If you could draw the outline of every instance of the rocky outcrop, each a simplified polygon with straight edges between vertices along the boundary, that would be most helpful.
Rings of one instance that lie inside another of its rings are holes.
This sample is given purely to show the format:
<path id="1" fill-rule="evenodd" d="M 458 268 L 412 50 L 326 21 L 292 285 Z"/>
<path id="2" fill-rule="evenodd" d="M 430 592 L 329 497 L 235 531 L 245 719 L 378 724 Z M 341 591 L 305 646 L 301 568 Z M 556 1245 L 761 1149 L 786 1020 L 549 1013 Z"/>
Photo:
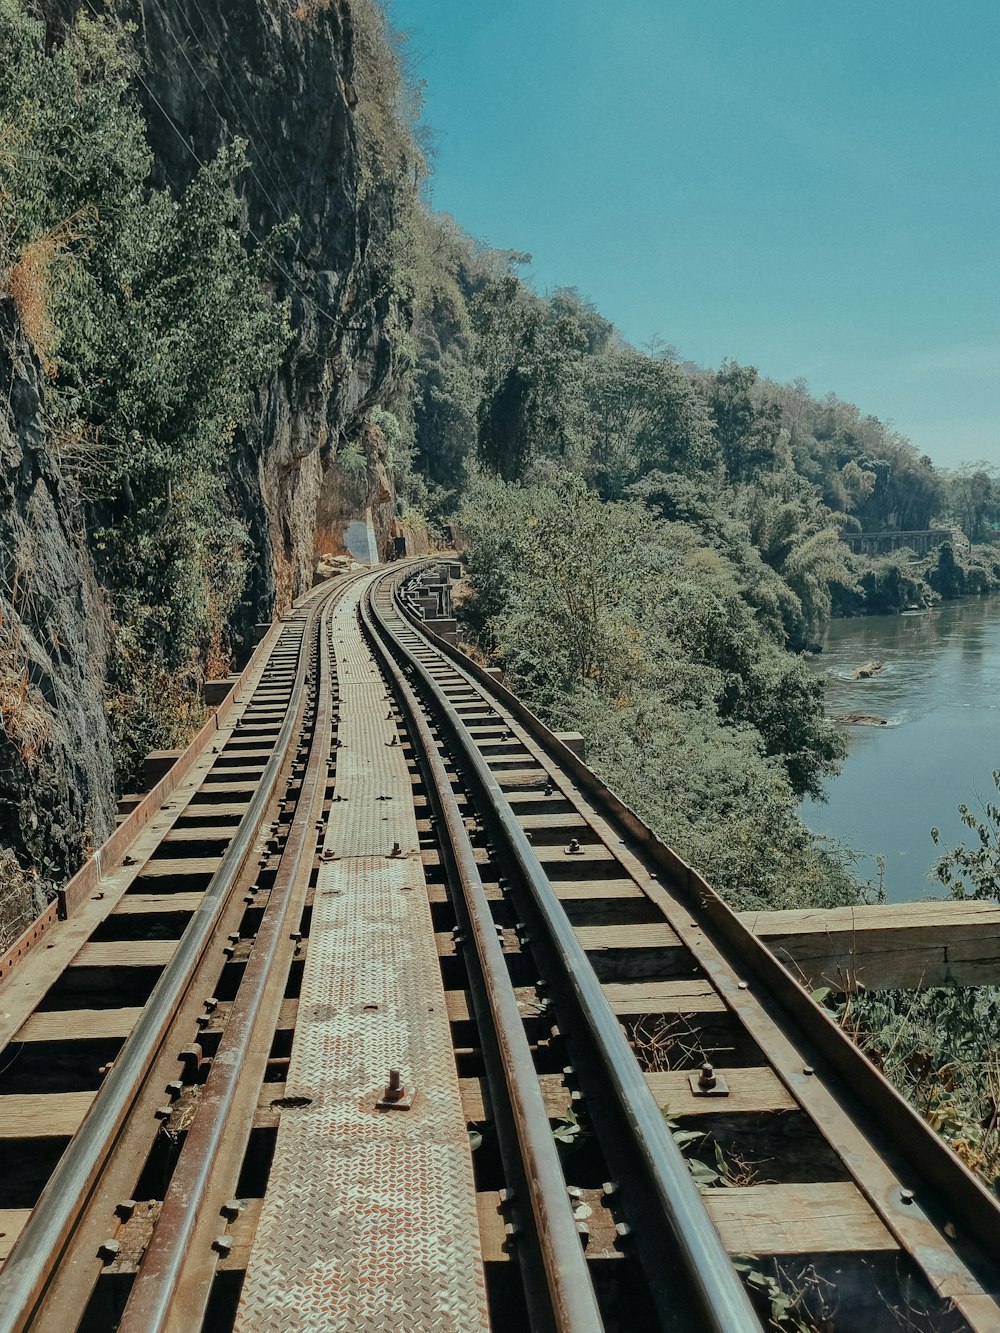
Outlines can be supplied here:
<path id="1" fill-rule="evenodd" d="M 142 103 L 154 156 L 153 182 L 179 193 L 222 146 L 243 138 L 252 165 L 238 184 L 253 245 L 295 216 L 300 226 L 272 270 L 275 299 L 290 301 L 293 337 L 282 366 L 260 393 L 226 463 L 234 508 L 249 527 L 256 558 L 233 637 L 282 608 L 312 582 L 318 520 L 347 507 L 371 514 L 384 548 L 390 546 L 395 504 L 385 442 L 368 413 L 394 390 L 406 316 L 394 276 L 394 237 L 406 189 L 391 113 L 380 120 L 357 90 L 357 24 L 377 14 L 372 0 L 247 0 L 225 5 L 206 0 L 105 0 L 102 10 L 129 24 L 136 55 L 135 97 Z M 0 310 L 0 933 L 6 934 L 110 832 L 115 808 L 112 761 L 103 697 L 110 624 L 73 499 L 45 435 L 40 369 L 5 302 Z M 80 0 L 37 0 L 54 40 L 82 6 Z M 347 443 L 362 460 L 347 488 L 335 458 Z M 365 30 L 367 59 L 380 56 L 378 24 Z M 393 97 L 391 56 L 386 86 L 374 83 L 375 96 Z M 384 156 L 377 135 L 389 135 Z M 358 129 L 365 112 L 367 138 Z"/>
<path id="2" fill-rule="evenodd" d="M 107 8 L 134 26 L 139 75 L 136 85 L 155 156 L 154 179 L 179 192 L 220 147 L 238 138 L 247 141 L 251 167 L 240 183 L 248 227 L 258 241 L 293 216 L 299 219 L 299 232 L 281 258 L 275 281 L 275 296 L 290 299 L 294 339 L 281 370 L 259 395 L 249 427 L 238 436 L 230 468 L 236 509 L 249 525 L 256 557 L 245 607 L 247 624 L 267 616 L 310 585 L 318 507 L 338 450 L 348 441 L 362 442 L 367 410 L 387 397 L 398 371 L 393 332 L 402 318 L 392 278 L 392 243 L 400 180 L 373 167 L 359 144 L 355 9 L 348 0 L 244 0 L 231 6 L 197 0 L 116 0 Z M 395 501 L 375 458 L 367 504 L 379 512 L 375 528 L 386 541 Z M 42 0 L 50 24 L 57 27 L 78 11 L 80 0 Z"/>
<path id="3" fill-rule="evenodd" d="M 107 641 L 107 618 L 69 490 L 64 485 L 44 428 L 41 410 L 42 377 L 36 358 L 17 328 L 12 303 L 0 298 L 0 831 L 0 937 L 9 936 L 39 907 L 54 885 L 78 867 L 89 847 L 104 840 L 113 825 L 115 797 L 103 695 Z"/>

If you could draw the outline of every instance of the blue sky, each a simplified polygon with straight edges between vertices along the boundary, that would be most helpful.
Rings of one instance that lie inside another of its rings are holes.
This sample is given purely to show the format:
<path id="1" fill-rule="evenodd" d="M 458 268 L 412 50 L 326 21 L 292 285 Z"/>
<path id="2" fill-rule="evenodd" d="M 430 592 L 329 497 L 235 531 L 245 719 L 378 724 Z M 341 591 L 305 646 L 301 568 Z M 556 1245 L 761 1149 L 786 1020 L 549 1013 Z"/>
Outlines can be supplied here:
<path id="1" fill-rule="evenodd" d="M 803 375 L 817 394 L 831 390 L 900 428 L 942 465 L 984 457 L 1000 465 L 1000 3 L 986 0 L 687 0 L 392 0 L 393 21 L 408 33 L 437 146 L 432 202 L 491 244 L 531 252 L 535 287 L 577 286 L 637 345 L 659 336 L 686 358 L 709 366 L 731 356 L 782 382 Z"/>

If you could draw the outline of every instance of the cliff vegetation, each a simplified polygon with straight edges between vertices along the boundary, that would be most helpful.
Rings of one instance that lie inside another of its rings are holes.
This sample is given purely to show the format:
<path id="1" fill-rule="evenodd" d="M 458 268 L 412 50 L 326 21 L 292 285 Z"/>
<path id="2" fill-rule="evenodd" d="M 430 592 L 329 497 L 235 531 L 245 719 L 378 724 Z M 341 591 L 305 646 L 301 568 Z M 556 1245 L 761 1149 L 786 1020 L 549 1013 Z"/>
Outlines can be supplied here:
<path id="1" fill-rule="evenodd" d="M 0 0 L 0 360 L 4 489 L 0 499 L 0 907 L 1 945 L 110 831 L 118 795 L 135 787 L 144 754 L 184 743 L 203 716 L 202 681 L 225 673 L 244 650 L 250 630 L 310 584 L 318 542 L 328 543 L 345 508 L 370 507 L 385 545 L 395 513 L 392 473 L 406 473 L 406 444 L 388 404 L 411 364 L 412 240 L 422 159 L 411 132 L 415 107 L 401 75 L 401 48 L 373 0 L 300 5 L 248 3 L 238 16 L 179 0 L 147 5 L 127 0 L 99 12 L 70 0 Z"/>

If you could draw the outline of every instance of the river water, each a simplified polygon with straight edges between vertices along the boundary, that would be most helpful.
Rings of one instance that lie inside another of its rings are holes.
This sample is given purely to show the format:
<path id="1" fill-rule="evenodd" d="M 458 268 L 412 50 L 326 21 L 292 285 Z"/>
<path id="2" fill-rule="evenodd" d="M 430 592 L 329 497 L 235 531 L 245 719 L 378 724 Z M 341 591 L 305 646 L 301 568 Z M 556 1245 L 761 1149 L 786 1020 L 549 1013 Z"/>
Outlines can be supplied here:
<path id="1" fill-rule="evenodd" d="M 929 837 L 932 826 L 940 827 L 943 848 L 976 836 L 961 824 L 956 807 L 963 802 L 975 811 L 989 800 L 997 800 L 991 772 L 1000 767 L 1000 594 L 996 597 L 961 600 L 924 612 L 833 621 L 814 666 L 827 680 L 827 711 L 834 716 L 852 712 L 884 717 L 888 726 L 848 726 L 849 753 L 840 775 L 826 783 L 827 802 L 805 801 L 801 813 L 811 829 L 840 839 L 864 855 L 856 869 L 862 878 L 876 878 L 876 855 L 885 856 L 885 890 L 888 901 L 904 901 L 946 892 L 931 873 L 939 854 Z M 868 680 L 853 680 L 854 671 L 874 658 L 884 662 L 883 670 Z"/>

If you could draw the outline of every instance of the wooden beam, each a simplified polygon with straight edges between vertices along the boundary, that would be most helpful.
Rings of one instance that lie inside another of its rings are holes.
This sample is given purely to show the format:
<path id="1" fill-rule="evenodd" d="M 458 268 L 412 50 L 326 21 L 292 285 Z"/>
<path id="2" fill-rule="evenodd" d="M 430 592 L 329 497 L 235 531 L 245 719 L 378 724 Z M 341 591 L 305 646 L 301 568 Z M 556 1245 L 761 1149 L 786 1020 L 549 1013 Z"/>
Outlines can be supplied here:
<path id="1" fill-rule="evenodd" d="M 698 1071 L 682 1070 L 645 1074 L 645 1080 L 660 1107 L 668 1111 L 672 1119 L 778 1113 L 796 1109 L 797 1105 L 773 1072 L 768 1067 L 744 1067 L 740 1068 L 717 1068 L 716 1073 L 724 1079 L 729 1092 L 724 1096 L 697 1096 L 692 1089 L 689 1077 Z"/>
<path id="2" fill-rule="evenodd" d="M 0 1267 L 7 1258 L 14 1243 L 26 1224 L 30 1215 L 31 1209 L 0 1209 Z"/>
<path id="3" fill-rule="evenodd" d="M 73 966 L 85 966 L 102 968 L 148 966 L 166 967 L 178 948 L 178 940 L 163 940 L 129 941 L 105 941 L 84 944 L 73 960 Z"/>
<path id="4" fill-rule="evenodd" d="M 3 1117 L 0 1121 L 0 1139 L 26 1140 L 31 1138 L 70 1137 L 75 1133 L 94 1100 L 96 1091 L 66 1093 L 10 1095 L 3 1097 Z"/>
<path id="5" fill-rule="evenodd" d="M 47 1041 L 119 1038 L 123 1040 L 129 1036 L 143 1010 L 138 1007 L 131 1008 L 54 1011 L 41 1010 L 34 1013 L 16 1033 L 16 1041 Z M 10 1099 L 5 1097 L 2 1110 L 6 1111 Z"/>
<path id="6" fill-rule="evenodd" d="M 756 1186 L 710 1190 L 702 1196 L 730 1254 L 785 1255 L 896 1250 L 898 1245 L 852 1182 L 824 1182 Z"/>
<path id="7" fill-rule="evenodd" d="M 1000 905 L 977 901 L 928 901 L 847 908 L 741 913 L 741 919 L 809 989 L 828 985 L 838 990 L 869 989 L 912 989 L 942 985 L 1000 985 Z"/>

